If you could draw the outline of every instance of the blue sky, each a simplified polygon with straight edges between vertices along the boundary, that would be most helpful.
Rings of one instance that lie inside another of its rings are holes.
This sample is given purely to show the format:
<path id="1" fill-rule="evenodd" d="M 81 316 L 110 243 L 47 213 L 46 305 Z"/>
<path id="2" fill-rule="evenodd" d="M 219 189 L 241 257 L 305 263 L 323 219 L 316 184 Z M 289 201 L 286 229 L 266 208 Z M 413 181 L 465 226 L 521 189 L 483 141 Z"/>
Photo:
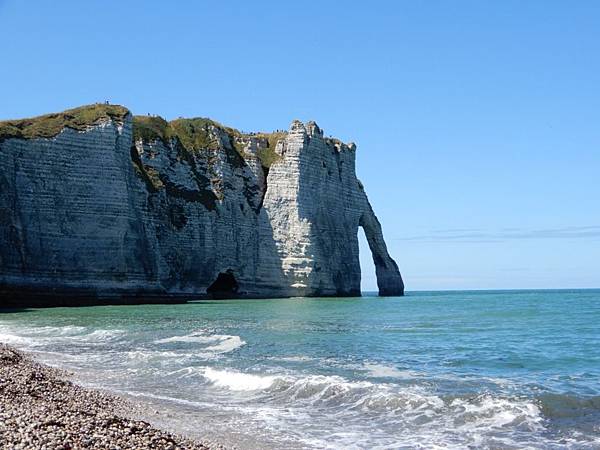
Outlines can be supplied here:
<path id="1" fill-rule="evenodd" d="M 293 118 L 316 120 L 327 133 L 358 144 L 357 169 L 383 226 L 390 251 L 400 265 L 408 290 L 435 289 L 539 288 L 600 287 L 600 1 L 444 1 L 290 2 L 30 1 L 0 0 L 0 40 L 3 49 L 0 76 L 0 118 L 26 117 L 102 100 L 127 105 L 135 114 L 156 113 L 168 118 L 206 116 L 243 130 L 269 130 L 287 127 Z M 361 245 L 364 289 L 375 288 L 374 270 L 364 240 Z"/>

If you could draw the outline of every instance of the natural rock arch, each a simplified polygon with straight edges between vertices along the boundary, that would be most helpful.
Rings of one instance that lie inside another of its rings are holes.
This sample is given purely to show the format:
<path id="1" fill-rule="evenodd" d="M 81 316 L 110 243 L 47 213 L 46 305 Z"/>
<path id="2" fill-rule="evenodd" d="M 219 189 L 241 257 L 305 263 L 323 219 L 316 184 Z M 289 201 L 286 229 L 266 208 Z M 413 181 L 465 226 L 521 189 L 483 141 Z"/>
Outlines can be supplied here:
<path id="1" fill-rule="evenodd" d="M 397 265 L 389 254 L 384 240 L 381 226 L 370 205 L 367 200 L 367 210 L 363 212 L 359 220 L 359 226 L 363 228 L 373 259 L 376 271 L 377 284 L 380 296 L 391 296 L 404 295 L 404 284 Z"/>

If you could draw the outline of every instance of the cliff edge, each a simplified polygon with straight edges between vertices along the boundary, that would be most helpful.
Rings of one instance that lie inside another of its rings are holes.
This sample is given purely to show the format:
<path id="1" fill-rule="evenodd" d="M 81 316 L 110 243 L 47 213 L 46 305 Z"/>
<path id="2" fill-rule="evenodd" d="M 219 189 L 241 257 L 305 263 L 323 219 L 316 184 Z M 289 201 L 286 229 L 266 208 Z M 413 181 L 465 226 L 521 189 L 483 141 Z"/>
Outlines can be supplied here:
<path id="1" fill-rule="evenodd" d="M 402 295 L 405 289 L 397 266 L 387 251 L 381 228 L 355 172 L 355 146 L 326 137 L 316 123 L 294 121 L 287 132 L 243 133 L 205 118 L 167 120 L 153 116 L 133 116 L 126 108 L 114 105 L 91 105 L 36 118 L 0 122 L 0 307 L 13 306 L 168 301 L 202 298 L 319 296 L 360 296 L 360 271 L 357 234 L 359 225 L 364 229 L 374 260 L 380 295 Z"/>

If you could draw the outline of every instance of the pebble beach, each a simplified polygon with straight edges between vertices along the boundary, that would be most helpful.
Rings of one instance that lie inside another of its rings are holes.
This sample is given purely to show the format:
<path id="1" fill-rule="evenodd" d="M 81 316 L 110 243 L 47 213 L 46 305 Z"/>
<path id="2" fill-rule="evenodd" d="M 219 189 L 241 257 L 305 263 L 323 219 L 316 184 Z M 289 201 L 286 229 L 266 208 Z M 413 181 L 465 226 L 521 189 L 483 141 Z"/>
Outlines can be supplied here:
<path id="1" fill-rule="evenodd" d="M 84 388 L 70 381 L 68 372 L 57 369 L 38 363 L 29 356 L 7 345 L 0 344 L 0 449 L 46 449 L 50 450 L 85 449 L 157 449 L 224 450 L 223 446 L 217 443 L 190 440 L 156 428 L 147 422 L 135 418 L 137 406 L 127 400 L 99 391 Z"/>

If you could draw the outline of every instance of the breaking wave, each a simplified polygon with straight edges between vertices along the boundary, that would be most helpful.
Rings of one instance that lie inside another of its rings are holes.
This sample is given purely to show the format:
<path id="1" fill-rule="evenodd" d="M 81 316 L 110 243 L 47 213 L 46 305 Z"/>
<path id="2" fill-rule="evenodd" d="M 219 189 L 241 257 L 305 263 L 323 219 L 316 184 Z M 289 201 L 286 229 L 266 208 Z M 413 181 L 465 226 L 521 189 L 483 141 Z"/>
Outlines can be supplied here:
<path id="1" fill-rule="evenodd" d="M 204 368 L 202 375 L 213 387 L 233 391 L 242 391 L 265 404 L 275 404 L 283 408 L 300 411 L 309 411 L 313 414 L 344 421 L 348 427 L 360 427 L 364 425 L 364 417 L 376 417 L 381 427 L 392 426 L 399 431 L 404 430 L 410 435 L 421 434 L 422 442 L 450 444 L 453 440 L 486 446 L 490 439 L 508 439 L 504 444 L 511 444 L 512 438 L 506 438 L 506 432 L 517 430 L 525 434 L 544 431 L 544 418 L 537 402 L 533 399 L 499 396 L 488 394 L 459 397 L 442 397 L 421 386 L 402 387 L 391 384 L 374 383 L 367 381 L 351 381 L 339 376 L 310 375 L 303 377 L 284 375 L 253 374 L 236 371 Z M 351 441 L 337 442 L 341 446 L 351 445 Z M 272 420 L 278 420 L 276 416 L 282 410 L 275 410 Z M 359 439 L 358 435 L 351 439 Z"/>
<path id="2" fill-rule="evenodd" d="M 225 388 L 236 391 L 248 391 L 263 390 L 269 388 L 275 381 L 277 377 L 273 376 L 255 375 L 238 372 L 212 369 L 213 368 L 206 368 L 203 373 L 203 376 L 210 382 L 216 386 Z"/>
<path id="3" fill-rule="evenodd" d="M 444 398 L 429 392 L 424 388 L 415 386 L 402 388 L 396 385 L 375 383 L 367 381 L 351 381 L 339 376 L 312 375 L 304 377 L 296 377 L 288 375 L 274 375 L 252 374 L 227 370 L 218 370 L 211 368 L 204 368 L 203 375 L 213 386 L 239 391 L 254 391 L 261 390 L 264 394 L 288 402 L 309 403 L 316 406 L 342 406 L 354 410 L 389 411 L 442 412 L 451 410 L 462 416 L 476 415 L 480 412 L 487 417 L 493 416 L 496 424 L 507 422 L 510 414 L 519 412 L 529 417 L 539 416 L 540 410 L 533 401 L 497 397 L 486 395 L 469 398 Z"/>

